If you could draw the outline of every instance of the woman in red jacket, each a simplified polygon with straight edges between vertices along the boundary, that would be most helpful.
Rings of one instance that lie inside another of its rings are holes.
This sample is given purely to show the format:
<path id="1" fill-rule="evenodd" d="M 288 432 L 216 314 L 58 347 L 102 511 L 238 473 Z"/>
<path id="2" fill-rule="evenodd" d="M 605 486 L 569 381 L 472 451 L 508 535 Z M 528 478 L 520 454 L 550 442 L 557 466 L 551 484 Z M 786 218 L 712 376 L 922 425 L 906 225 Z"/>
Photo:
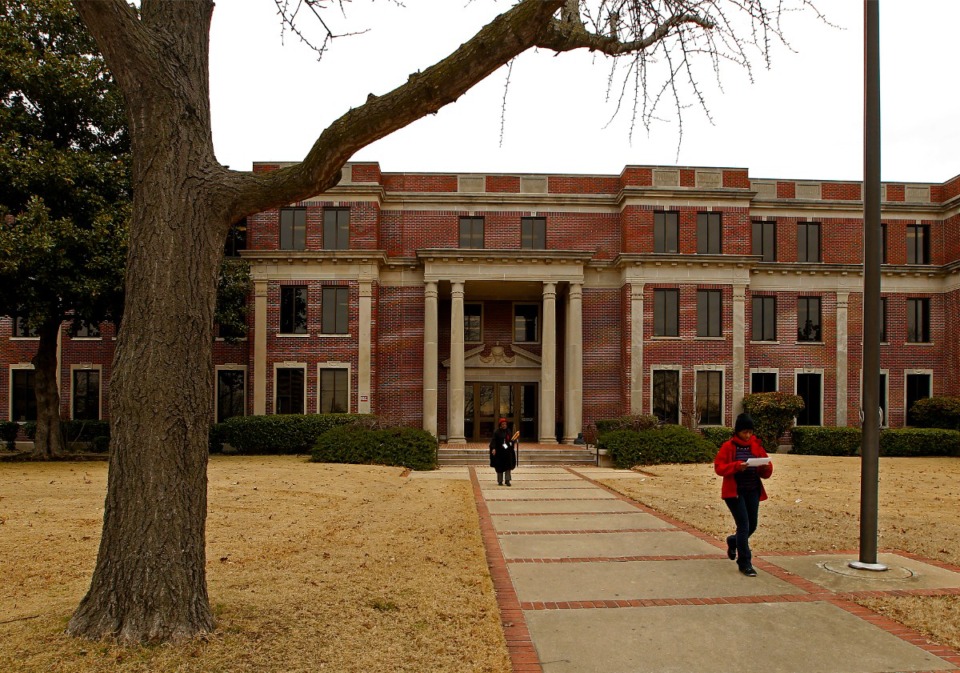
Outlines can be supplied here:
<path id="1" fill-rule="evenodd" d="M 756 577 L 757 573 L 752 566 L 752 555 L 749 545 L 749 538 L 757 528 L 759 503 L 767 498 L 761 479 L 771 477 L 773 467 L 762 445 L 753 433 L 754 425 L 753 419 L 748 414 L 740 414 L 736 419 L 733 437 L 721 446 L 714 461 L 716 473 L 723 477 L 721 495 L 730 510 L 736 525 L 736 534 L 727 537 L 728 557 L 737 561 L 740 572 L 749 577 Z"/>

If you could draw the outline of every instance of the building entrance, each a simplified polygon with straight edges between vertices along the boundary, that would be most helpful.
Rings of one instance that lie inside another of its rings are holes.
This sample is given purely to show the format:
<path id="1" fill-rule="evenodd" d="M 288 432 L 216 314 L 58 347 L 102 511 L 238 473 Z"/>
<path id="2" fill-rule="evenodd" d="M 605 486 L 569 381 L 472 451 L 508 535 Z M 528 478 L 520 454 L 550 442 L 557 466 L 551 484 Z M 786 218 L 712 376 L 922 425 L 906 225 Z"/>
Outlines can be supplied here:
<path id="1" fill-rule="evenodd" d="M 521 441 L 537 442 L 537 383 L 495 383 L 467 382 L 465 386 L 464 433 L 467 441 L 489 441 L 496 427 L 497 420 L 502 417 L 507 419 L 509 427 L 515 430 L 519 428 Z"/>

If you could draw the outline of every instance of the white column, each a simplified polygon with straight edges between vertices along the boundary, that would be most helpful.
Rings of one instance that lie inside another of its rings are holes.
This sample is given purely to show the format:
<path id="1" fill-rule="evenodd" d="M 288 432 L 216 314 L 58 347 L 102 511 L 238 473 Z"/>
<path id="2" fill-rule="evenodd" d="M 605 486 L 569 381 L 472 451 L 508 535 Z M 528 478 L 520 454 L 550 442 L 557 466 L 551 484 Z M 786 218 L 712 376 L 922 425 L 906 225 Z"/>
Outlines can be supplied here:
<path id="1" fill-rule="evenodd" d="M 745 351 L 745 300 L 746 284 L 733 284 L 732 330 L 732 416 L 736 416 L 740 412 L 744 395 L 745 368 L 746 364 Z"/>
<path id="2" fill-rule="evenodd" d="M 363 414 L 371 412 L 371 359 L 372 347 L 371 343 L 372 307 L 372 283 L 368 280 L 361 280 L 359 284 L 358 329 L 358 369 L 357 412 Z"/>
<path id="3" fill-rule="evenodd" d="M 564 388 L 565 392 L 564 405 L 565 409 L 564 420 L 564 443 L 572 443 L 582 430 L 582 404 L 583 364 L 582 359 L 583 337 L 582 306 L 582 284 L 570 282 L 567 301 L 565 375 Z"/>
<path id="4" fill-rule="evenodd" d="M 836 317 L 837 348 L 836 359 L 836 416 L 835 425 L 841 427 L 846 426 L 848 421 L 848 304 L 849 292 L 837 292 L 836 299 L 837 310 Z"/>
<path id="5" fill-rule="evenodd" d="M 541 363 L 540 408 L 540 421 L 539 442 L 543 444 L 556 443 L 555 411 L 556 403 L 555 379 L 556 375 L 556 284 L 552 282 L 545 282 L 543 288 L 543 319 L 541 343 L 542 348 Z"/>
<path id="6" fill-rule="evenodd" d="M 644 338 L 643 329 L 644 307 L 644 284 L 634 282 L 631 286 L 630 302 L 631 310 L 630 317 L 631 323 L 630 368 L 630 413 L 638 415 L 643 413 L 643 352 Z"/>
<path id="7" fill-rule="evenodd" d="M 437 282 L 427 281 L 425 287 L 424 322 L 424 355 L 423 378 L 423 429 L 429 432 L 436 437 L 438 433 L 438 298 Z"/>
<path id="8" fill-rule="evenodd" d="M 451 299 L 451 355 L 450 360 L 448 426 L 448 444 L 461 444 L 466 443 L 464 432 L 464 393 L 465 383 L 464 360 L 464 282 L 455 280 L 452 284 Z"/>
<path id="9" fill-rule="evenodd" d="M 254 307 L 253 354 L 254 358 L 253 371 L 253 415 L 262 415 L 266 413 L 266 364 L 267 342 L 267 280 L 255 280 L 254 285 Z"/>

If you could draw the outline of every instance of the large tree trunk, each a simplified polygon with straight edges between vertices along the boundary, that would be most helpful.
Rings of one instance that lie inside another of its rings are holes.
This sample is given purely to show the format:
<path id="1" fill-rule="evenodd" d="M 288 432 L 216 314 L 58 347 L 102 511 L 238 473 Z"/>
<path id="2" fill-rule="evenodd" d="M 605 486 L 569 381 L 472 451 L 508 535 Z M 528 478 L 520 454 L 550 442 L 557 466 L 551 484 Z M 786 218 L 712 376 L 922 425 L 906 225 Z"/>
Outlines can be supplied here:
<path id="1" fill-rule="evenodd" d="M 32 457 L 36 459 L 49 459 L 62 453 L 64 448 L 60 419 L 60 401 L 58 375 L 58 339 L 61 325 L 59 320 L 48 320 L 40 328 L 38 349 L 32 361 L 35 369 L 35 392 L 37 408 L 36 432 Z"/>

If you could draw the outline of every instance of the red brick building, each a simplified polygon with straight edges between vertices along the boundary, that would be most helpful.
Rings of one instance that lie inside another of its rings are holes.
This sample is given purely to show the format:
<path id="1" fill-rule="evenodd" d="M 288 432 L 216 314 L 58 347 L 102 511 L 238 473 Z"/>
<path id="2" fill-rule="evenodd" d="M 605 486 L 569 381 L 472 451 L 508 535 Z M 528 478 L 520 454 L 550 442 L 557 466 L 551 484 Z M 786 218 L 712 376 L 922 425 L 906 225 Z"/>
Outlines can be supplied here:
<path id="1" fill-rule="evenodd" d="M 750 178 L 747 169 L 627 166 L 619 175 L 383 174 L 376 163 L 346 165 L 340 185 L 316 198 L 249 217 L 233 246 L 252 266 L 254 281 L 247 340 L 215 343 L 217 416 L 334 411 L 371 412 L 427 429 L 453 444 L 488 437 L 498 416 L 509 416 L 527 440 L 571 442 L 589 421 L 630 413 L 653 413 L 675 423 L 696 414 L 701 425 L 731 425 L 745 393 L 777 389 L 802 395 L 807 403 L 800 424 L 857 426 L 860 401 L 862 254 L 862 207 L 860 183 Z M 881 391 L 885 425 L 904 426 L 909 404 L 926 395 L 960 394 L 960 346 L 960 176 L 942 184 L 891 183 L 883 185 L 883 330 Z M 108 417 L 107 389 L 113 345 L 111 325 L 74 337 L 65 323 L 60 354 L 62 417 Z M 24 420 L 31 414 L 32 358 L 37 343 L 8 318 L 2 318 L 0 412 L 4 419 Z M 271 171 L 281 165 L 263 163 L 253 170 Z"/>

